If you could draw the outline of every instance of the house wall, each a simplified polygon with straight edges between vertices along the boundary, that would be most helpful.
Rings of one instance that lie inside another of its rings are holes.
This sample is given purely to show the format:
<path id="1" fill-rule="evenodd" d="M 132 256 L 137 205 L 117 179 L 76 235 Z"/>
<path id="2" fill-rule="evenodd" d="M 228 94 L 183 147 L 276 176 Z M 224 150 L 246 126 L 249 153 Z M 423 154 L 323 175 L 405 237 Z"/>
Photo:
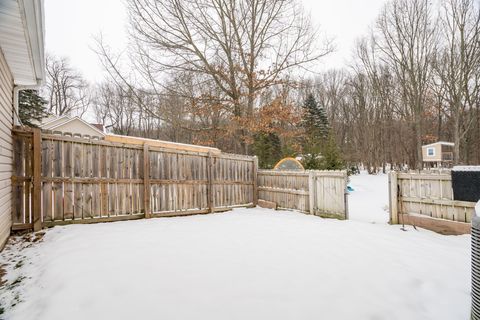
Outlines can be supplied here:
<path id="1" fill-rule="evenodd" d="M 453 151 L 454 147 L 452 146 L 446 145 L 442 145 L 442 149 L 441 147 L 442 153 L 442 161 L 453 161 Z"/>
<path id="2" fill-rule="evenodd" d="M 0 48 L 0 249 L 3 247 L 10 233 L 11 225 L 11 191 L 12 193 L 11 181 L 13 157 L 13 143 L 11 130 L 13 126 L 13 78 L 4 56 Z"/>
<path id="3" fill-rule="evenodd" d="M 65 132 L 74 133 L 99 137 L 103 136 L 99 133 L 99 132 L 87 126 L 83 123 L 80 121 L 75 119 L 75 120 L 69 122 L 61 125 L 50 130 Z"/>
<path id="4" fill-rule="evenodd" d="M 442 153 L 441 144 L 437 144 L 432 146 L 427 147 L 427 146 L 422 147 L 423 161 L 426 162 L 437 162 L 442 161 L 442 156 L 441 158 Z M 427 149 L 429 148 L 435 148 L 435 155 L 433 156 L 428 156 Z"/>

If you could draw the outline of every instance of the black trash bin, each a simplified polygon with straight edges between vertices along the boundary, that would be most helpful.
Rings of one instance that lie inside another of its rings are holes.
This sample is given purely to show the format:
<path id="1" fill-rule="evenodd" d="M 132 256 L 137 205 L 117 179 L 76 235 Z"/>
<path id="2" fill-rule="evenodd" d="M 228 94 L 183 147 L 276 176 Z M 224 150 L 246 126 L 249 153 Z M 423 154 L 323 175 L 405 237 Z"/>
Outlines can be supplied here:
<path id="1" fill-rule="evenodd" d="M 480 200 L 480 166 L 461 166 L 457 167 L 454 167 L 452 171 L 452 185 L 454 197 L 454 200 L 461 201 L 476 202 Z"/>

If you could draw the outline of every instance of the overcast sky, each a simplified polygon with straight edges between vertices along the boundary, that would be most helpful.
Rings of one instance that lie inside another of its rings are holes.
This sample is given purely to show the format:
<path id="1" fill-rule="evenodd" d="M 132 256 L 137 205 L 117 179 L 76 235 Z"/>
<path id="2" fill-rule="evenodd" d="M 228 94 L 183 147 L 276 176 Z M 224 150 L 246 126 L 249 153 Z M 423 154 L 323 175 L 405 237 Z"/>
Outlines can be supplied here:
<path id="1" fill-rule="evenodd" d="M 89 81 L 96 82 L 104 76 L 102 68 L 96 55 L 91 48 L 95 46 L 92 37 L 102 32 L 105 40 L 113 49 L 122 50 L 126 45 L 126 9 L 122 0 L 45 0 L 46 38 L 46 46 L 47 52 L 60 56 L 65 56 L 69 58 L 73 66 L 82 72 Z M 352 50 L 355 39 L 365 34 L 373 23 L 380 9 L 388 0 L 303 0 L 305 10 L 311 13 L 312 19 L 315 23 L 320 25 L 322 31 L 335 39 L 336 51 L 322 61 L 325 68 L 340 67 L 347 64 L 352 54 Z"/>

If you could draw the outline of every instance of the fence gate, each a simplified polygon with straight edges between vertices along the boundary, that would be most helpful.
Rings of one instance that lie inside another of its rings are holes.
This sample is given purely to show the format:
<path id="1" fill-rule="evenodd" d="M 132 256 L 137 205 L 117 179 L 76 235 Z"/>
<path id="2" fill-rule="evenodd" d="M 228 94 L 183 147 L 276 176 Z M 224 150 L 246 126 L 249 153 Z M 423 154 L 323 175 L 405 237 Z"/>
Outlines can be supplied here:
<path id="1" fill-rule="evenodd" d="M 348 219 L 347 174 L 345 171 L 323 171 L 317 172 L 313 171 L 309 173 L 310 189 L 310 204 L 311 212 L 316 215 L 320 215 L 326 217 L 331 217 L 336 218 L 340 214 L 344 219 Z"/>
<path id="2" fill-rule="evenodd" d="M 275 203 L 281 208 L 298 210 L 303 212 L 325 217 L 344 219 L 348 219 L 347 182 L 347 175 L 346 171 L 307 171 L 303 172 L 266 170 L 260 170 L 258 173 L 258 187 L 259 199 Z"/>

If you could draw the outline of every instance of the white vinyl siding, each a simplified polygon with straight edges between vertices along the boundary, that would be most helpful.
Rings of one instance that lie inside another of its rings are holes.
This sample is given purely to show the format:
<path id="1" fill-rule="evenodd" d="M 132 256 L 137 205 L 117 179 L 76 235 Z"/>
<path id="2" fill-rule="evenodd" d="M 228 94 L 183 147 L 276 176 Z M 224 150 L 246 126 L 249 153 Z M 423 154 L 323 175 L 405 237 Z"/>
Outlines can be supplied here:
<path id="1" fill-rule="evenodd" d="M 13 158 L 13 146 L 11 130 L 13 126 L 13 79 L 2 52 L 0 49 L 0 249 L 3 247 L 10 234 L 11 224 L 11 194 L 12 190 L 11 183 L 11 179 Z"/>

